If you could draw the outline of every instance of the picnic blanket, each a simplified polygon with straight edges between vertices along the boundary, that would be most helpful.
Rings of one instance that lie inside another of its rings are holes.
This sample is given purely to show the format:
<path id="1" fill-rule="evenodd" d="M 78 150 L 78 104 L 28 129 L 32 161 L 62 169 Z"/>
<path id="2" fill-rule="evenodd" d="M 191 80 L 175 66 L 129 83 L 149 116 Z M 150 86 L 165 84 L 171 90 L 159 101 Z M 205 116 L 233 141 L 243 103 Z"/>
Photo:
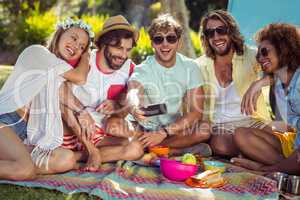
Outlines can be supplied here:
<path id="1" fill-rule="evenodd" d="M 202 199 L 229 200 L 233 200 L 237 199 L 244 200 L 253 199 L 265 200 L 278 199 L 279 194 L 276 187 L 276 182 L 265 177 L 246 172 L 227 163 L 227 170 L 223 175 L 229 182 L 222 187 L 215 189 L 208 189 L 192 188 L 187 186 L 182 182 L 171 181 L 163 177 L 158 167 L 151 167 L 141 166 L 129 161 L 120 161 L 115 164 L 103 164 L 100 171 L 95 173 L 88 172 L 74 171 L 57 175 L 47 175 L 39 176 L 35 181 L 25 181 L 19 182 L 0 180 L 0 184 L 11 184 L 30 187 L 40 187 L 58 191 L 69 194 L 74 193 L 86 193 L 100 197 L 105 200 L 108 199 L 121 199 L 144 200 L 148 199 L 161 200 L 173 199 L 184 200 Z"/>

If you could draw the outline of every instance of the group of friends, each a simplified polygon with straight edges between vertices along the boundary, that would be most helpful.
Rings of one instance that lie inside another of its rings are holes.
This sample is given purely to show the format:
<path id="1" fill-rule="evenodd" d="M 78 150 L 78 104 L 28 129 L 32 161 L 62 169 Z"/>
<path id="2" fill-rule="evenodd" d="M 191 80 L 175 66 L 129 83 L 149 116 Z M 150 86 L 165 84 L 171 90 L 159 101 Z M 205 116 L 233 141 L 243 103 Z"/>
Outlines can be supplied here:
<path id="1" fill-rule="evenodd" d="M 0 91 L 0 179 L 19 180 L 33 179 L 39 174 L 61 173 L 80 168 L 82 161 L 86 163 L 82 169 L 88 171 L 97 171 L 102 163 L 124 160 L 139 160 L 150 147 L 160 145 L 170 147 L 170 155 L 178 155 L 189 152 L 227 157 L 235 164 L 258 171 L 279 171 L 295 174 L 300 174 L 300 137 L 298 133 L 300 128 L 300 31 L 295 25 L 282 23 L 274 23 L 266 26 L 256 34 L 257 50 L 246 45 L 235 20 L 228 12 L 221 10 L 209 11 L 202 19 L 200 34 L 204 55 L 194 60 L 179 53 L 183 31 L 182 26 L 169 14 L 162 14 L 153 20 L 148 30 L 154 54 L 137 66 L 129 58 L 130 52 L 137 43 L 140 34 L 122 15 L 109 17 L 95 37 L 90 26 L 79 20 L 68 19 L 58 25 L 47 47 L 36 45 L 29 46 L 21 53 L 10 76 Z M 164 103 L 168 113 L 152 116 L 146 116 L 144 106 Z M 269 96 L 273 117 L 272 119 L 262 92 L 264 86 L 270 86 Z M 96 48 L 90 51 L 92 42 Z"/>

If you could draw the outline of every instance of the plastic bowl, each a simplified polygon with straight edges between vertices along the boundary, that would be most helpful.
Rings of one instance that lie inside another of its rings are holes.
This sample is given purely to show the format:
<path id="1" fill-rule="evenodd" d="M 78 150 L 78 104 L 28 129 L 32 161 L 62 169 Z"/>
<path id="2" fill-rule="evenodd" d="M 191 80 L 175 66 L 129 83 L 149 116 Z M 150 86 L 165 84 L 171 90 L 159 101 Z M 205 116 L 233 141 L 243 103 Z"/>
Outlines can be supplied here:
<path id="1" fill-rule="evenodd" d="M 181 163 L 181 162 L 175 160 L 171 160 L 166 158 L 160 158 L 160 169 L 163 175 L 170 180 L 175 181 L 183 181 L 190 177 L 191 176 L 195 175 L 198 170 L 198 166 L 197 165 Z"/>
<path id="2" fill-rule="evenodd" d="M 211 161 L 205 160 L 207 161 L 203 161 L 204 166 L 205 170 L 216 170 L 216 169 L 220 171 L 221 173 L 225 172 L 225 164 L 221 162 L 215 161 Z"/>
<path id="3" fill-rule="evenodd" d="M 170 151 L 169 147 L 161 146 L 155 146 L 153 147 L 152 147 L 148 150 L 153 153 L 154 153 L 158 156 L 166 156 L 168 155 Z"/>

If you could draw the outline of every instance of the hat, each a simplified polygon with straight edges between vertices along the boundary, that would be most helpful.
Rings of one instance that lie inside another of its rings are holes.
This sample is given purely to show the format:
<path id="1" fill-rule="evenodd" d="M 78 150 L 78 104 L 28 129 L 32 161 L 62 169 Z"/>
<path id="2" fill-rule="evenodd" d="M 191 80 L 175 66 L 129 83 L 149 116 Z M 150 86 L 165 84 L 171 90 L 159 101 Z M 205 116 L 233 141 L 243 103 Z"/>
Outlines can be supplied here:
<path id="1" fill-rule="evenodd" d="M 104 24 L 102 30 L 96 34 L 95 41 L 98 41 L 99 38 L 106 33 L 113 30 L 127 30 L 133 33 L 135 42 L 137 42 L 137 41 L 139 37 L 139 33 L 122 15 L 116 15 L 118 16 L 113 16 L 107 19 Z"/>

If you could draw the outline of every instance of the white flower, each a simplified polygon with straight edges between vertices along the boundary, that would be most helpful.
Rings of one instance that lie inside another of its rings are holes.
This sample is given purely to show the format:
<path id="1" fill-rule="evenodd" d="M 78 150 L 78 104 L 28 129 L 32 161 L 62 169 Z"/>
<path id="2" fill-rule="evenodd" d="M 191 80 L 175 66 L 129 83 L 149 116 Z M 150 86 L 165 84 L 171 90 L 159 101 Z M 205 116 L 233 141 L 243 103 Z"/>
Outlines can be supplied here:
<path id="1" fill-rule="evenodd" d="M 56 29 L 63 28 L 64 30 L 68 29 L 72 27 L 78 27 L 84 30 L 88 33 L 89 37 L 92 38 L 94 37 L 94 33 L 91 28 L 92 27 L 84 22 L 85 21 L 79 20 L 74 20 L 70 18 L 67 18 L 65 21 L 57 23 L 56 28 Z"/>

